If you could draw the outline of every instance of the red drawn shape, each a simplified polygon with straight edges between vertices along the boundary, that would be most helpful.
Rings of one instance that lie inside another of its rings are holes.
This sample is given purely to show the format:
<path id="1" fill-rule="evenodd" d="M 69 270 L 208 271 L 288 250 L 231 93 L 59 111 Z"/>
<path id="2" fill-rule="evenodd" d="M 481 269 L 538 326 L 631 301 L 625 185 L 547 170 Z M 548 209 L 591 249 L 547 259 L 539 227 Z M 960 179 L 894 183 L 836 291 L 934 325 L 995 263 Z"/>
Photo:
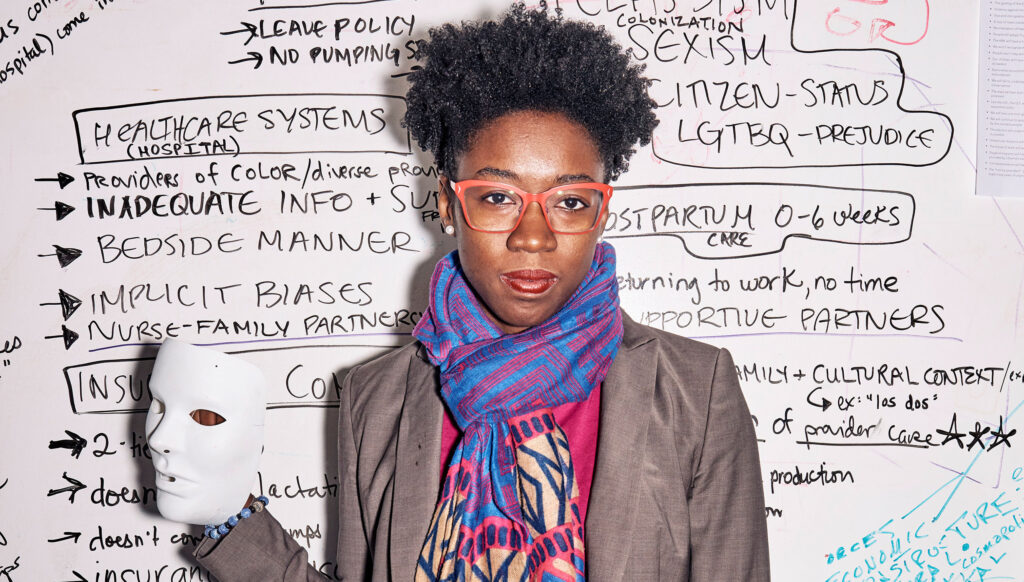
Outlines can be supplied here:
<path id="1" fill-rule="evenodd" d="M 924 4 L 924 30 L 918 38 L 907 41 L 898 39 L 891 29 L 897 28 L 897 24 L 892 20 L 880 17 L 873 18 L 868 34 L 870 43 L 874 43 L 881 39 L 891 43 L 903 46 L 915 45 L 925 38 L 928 32 L 930 24 L 930 0 L 922 0 Z M 836 6 L 827 15 L 825 21 L 826 30 L 830 33 L 837 36 L 849 36 L 859 31 L 863 26 L 862 21 L 850 16 L 841 13 L 842 9 Z M 889 0 L 848 0 L 846 1 L 869 6 L 882 6 L 888 4 Z M 901 26 L 900 31 L 910 30 L 907 26 Z"/>
<path id="2" fill-rule="evenodd" d="M 725 18 L 725 22 L 729 24 L 737 24 L 738 26 L 742 26 L 746 18 L 751 15 L 753 11 L 750 7 L 745 7 L 740 12 L 730 11 Z"/>
<path id="3" fill-rule="evenodd" d="M 862 24 L 859 20 L 839 14 L 841 9 L 836 7 L 827 15 L 825 25 L 827 30 L 831 33 L 838 36 L 848 36 L 854 34 L 861 28 Z M 836 20 L 850 27 L 846 30 L 841 30 L 833 27 L 833 20 Z"/>
<path id="4" fill-rule="evenodd" d="M 879 18 L 875 18 L 872 22 L 870 33 L 870 41 L 875 42 L 878 38 L 883 37 L 886 30 L 895 26 L 895 23 L 889 20 Z M 887 36 L 885 40 L 889 40 Z"/>
<path id="5" fill-rule="evenodd" d="M 918 43 L 925 38 L 928 32 L 930 24 L 930 0 L 924 0 L 925 8 L 924 30 L 921 35 L 917 39 L 907 42 L 896 40 L 884 34 L 886 29 L 881 30 L 881 37 L 892 43 L 904 46 L 910 46 Z"/>

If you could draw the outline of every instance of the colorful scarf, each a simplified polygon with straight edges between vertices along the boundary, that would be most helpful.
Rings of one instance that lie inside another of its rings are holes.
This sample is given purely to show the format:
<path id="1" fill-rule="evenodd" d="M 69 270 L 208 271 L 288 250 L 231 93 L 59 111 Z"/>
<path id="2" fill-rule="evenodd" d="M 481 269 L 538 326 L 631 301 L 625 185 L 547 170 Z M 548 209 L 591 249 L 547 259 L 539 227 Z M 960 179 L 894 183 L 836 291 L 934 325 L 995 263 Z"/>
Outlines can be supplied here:
<path id="1" fill-rule="evenodd" d="M 442 397 L 464 435 L 454 451 L 416 569 L 416 581 L 498 581 L 585 580 L 584 531 L 577 504 L 579 494 L 566 437 L 550 411 L 562 403 L 583 401 L 604 379 L 621 342 L 622 332 L 613 247 L 601 242 L 586 277 L 561 310 L 542 324 L 513 335 L 504 335 L 489 318 L 468 286 L 455 251 L 443 258 L 434 269 L 430 285 L 430 304 L 414 331 L 440 372 Z"/>

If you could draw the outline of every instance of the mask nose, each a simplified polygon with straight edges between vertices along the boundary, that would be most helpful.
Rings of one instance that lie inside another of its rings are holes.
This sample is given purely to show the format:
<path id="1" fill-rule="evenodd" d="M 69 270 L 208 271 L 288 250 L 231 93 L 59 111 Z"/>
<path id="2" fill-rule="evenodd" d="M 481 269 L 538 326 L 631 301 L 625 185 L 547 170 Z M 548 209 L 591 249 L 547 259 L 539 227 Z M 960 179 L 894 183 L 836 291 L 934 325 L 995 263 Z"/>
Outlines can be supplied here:
<path id="1" fill-rule="evenodd" d="M 165 410 L 162 412 L 155 412 L 151 409 L 147 422 L 147 439 L 151 451 L 161 454 L 168 454 L 177 449 L 177 438 L 181 431 L 175 429 L 175 423 L 171 415 Z"/>

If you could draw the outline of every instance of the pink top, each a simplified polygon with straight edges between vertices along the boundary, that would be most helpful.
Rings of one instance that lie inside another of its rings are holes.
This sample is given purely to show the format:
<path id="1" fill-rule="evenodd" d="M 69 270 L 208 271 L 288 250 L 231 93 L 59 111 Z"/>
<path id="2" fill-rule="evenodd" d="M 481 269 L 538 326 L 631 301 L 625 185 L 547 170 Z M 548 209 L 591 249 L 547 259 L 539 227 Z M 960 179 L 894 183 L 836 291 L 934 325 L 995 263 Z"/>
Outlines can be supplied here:
<path id="1" fill-rule="evenodd" d="M 586 401 L 578 402 L 571 402 L 555 407 L 553 413 L 556 421 L 566 434 L 578 484 L 580 517 L 585 521 L 590 490 L 593 477 L 597 445 L 600 406 L 601 386 L 597 385 Z M 440 479 L 443 481 L 449 460 L 461 433 L 448 413 L 446 408 L 442 424 L 441 445 L 441 472 Z"/>

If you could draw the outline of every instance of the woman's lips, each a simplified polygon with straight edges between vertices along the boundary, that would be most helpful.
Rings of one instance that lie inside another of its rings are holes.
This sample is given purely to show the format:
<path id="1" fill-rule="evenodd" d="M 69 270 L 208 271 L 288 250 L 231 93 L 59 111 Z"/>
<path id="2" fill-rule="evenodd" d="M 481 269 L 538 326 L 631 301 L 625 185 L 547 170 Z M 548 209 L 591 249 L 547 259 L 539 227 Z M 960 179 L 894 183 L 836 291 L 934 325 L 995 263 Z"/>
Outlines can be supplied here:
<path id="1" fill-rule="evenodd" d="M 557 276 L 545 270 L 539 269 L 531 269 L 529 270 L 518 270 L 504 273 L 500 275 L 501 280 L 510 288 L 514 291 L 521 293 L 537 295 L 545 292 L 553 286 L 557 280 Z"/>

